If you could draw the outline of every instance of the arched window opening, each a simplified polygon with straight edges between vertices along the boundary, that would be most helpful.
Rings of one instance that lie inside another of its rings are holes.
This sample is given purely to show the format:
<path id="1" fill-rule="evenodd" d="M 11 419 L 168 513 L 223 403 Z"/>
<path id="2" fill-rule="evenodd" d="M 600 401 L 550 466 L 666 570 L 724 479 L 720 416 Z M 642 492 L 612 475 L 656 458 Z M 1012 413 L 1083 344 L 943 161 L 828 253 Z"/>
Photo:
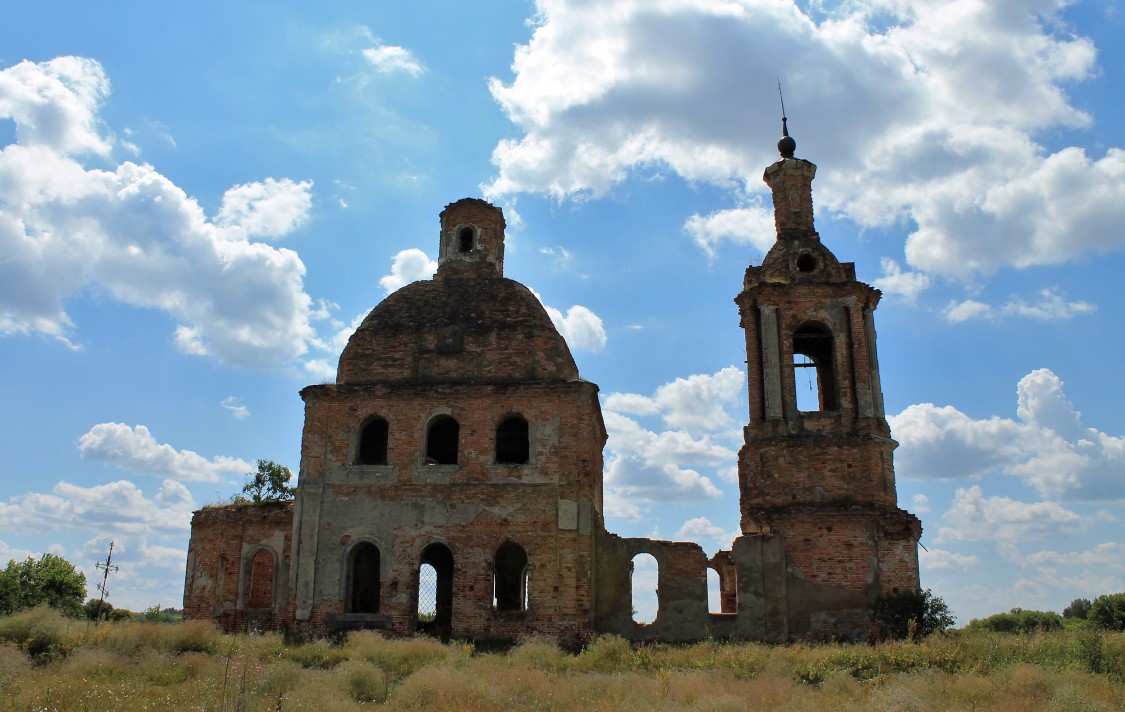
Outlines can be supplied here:
<path id="1" fill-rule="evenodd" d="M 419 585 L 417 614 L 420 627 L 424 624 L 433 623 L 436 611 L 437 573 L 433 565 L 426 563 L 421 563 L 419 570 Z"/>
<path id="2" fill-rule="evenodd" d="M 362 542 L 353 548 L 350 554 L 348 611 L 354 613 L 378 613 L 380 606 L 380 569 L 381 557 L 378 547 L 368 542 Z"/>
<path id="3" fill-rule="evenodd" d="M 470 252 L 474 249 L 475 235 L 473 228 L 466 226 L 459 231 L 458 240 L 458 251 L 464 253 Z"/>
<path id="4" fill-rule="evenodd" d="M 431 421 L 427 432 L 426 455 L 428 464 L 449 465 L 455 465 L 458 461 L 458 448 L 459 426 L 456 420 L 448 416 L 440 416 Z"/>
<path id="5" fill-rule="evenodd" d="M 799 328 L 793 335 L 793 368 L 798 410 L 806 412 L 813 411 L 833 411 L 838 408 L 837 403 L 834 364 L 834 340 L 831 331 L 822 324 L 808 324 Z"/>
<path id="6" fill-rule="evenodd" d="M 380 417 L 375 417 L 364 424 L 361 431 L 358 450 L 357 463 L 365 465 L 387 465 L 388 443 L 388 424 L 386 420 Z"/>
<path id="7" fill-rule="evenodd" d="M 708 611 L 711 613 L 723 612 L 721 578 L 719 572 L 711 567 L 706 568 L 707 583 Z"/>
<path id="8" fill-rule="evenodd" d="M 275 566 L 275 558 L 272 552 L 266 549 L 259 549 L 250 560 L 249 570 L 246 587 L 246 608 L 257 609 L 271 608 L 273 604 L 273 597 Z"/>
<path id="9" fill-rule="evenodd" d="M 631 575 L 631 596 L 632 618 L 634 622 L 645 625 L 653 623 L 657 618 L 659 607 L 658 593 L 659 567 L 656 558 L 649 553 L 636 554 L 630 563 Z"/>
<path id="10" fill-rule="evenodd" d="M 506 464 L 525 464 L 529 462 L 530 445 L 529 440 L 529 429 L 527 421 L 520 416 L 516 415 L 508 418 L 501 422 L 496 431 L 496 462 Z"/>
<path id="11" fill-rule="evenodd" d="M 421 554 L 419 566 L 418 606 L 417 611 L 418 629 L 444 639 L 449 639 L 452 629 L 453 591 L 453 554 L 445 544 L 435 543 L 426 547 Z"/>
<path id="12" fill-rule="evenodd" d="M 494 573 L 494 606 L 497 611 L 521 611 L 527 609 L 528 558 L 525 550 L 519 545 L 513 542 L 506 542 L 496 551 Z"/>

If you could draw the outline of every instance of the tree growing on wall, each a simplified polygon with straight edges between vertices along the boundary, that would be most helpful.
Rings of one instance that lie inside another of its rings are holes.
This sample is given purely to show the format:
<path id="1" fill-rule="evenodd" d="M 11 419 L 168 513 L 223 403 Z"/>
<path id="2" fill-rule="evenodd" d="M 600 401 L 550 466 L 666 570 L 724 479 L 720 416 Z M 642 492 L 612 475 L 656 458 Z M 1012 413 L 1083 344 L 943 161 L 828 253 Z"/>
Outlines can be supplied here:
<path id="1" fill-rule="evenodd" d="M 288 484 L 291 480 L 292 474 L 288 468 L 271 460 L 259 459 L 257 463 L 257 472 L 246 474 L 252 479 L 243 486 L 241 494 L 237 494 L 232 497 L 232 503 L 256 503 L 278 501 L 285 501 L 293 498 L 296 490 Z"/>
<path id="2" fill-rule="evenodd" d="M 82 604 L 86 594 L 86 575 L 76 571 L 74 565 L 62 557 L 47 552 L 37 560 L 30 556 L 23 562 L 10 561 L 5 569 L 0 572 L 0 614 L 5 615 L 42 605 L 50 606 L 69 616 L 82 617 L 86 614 Z"/>

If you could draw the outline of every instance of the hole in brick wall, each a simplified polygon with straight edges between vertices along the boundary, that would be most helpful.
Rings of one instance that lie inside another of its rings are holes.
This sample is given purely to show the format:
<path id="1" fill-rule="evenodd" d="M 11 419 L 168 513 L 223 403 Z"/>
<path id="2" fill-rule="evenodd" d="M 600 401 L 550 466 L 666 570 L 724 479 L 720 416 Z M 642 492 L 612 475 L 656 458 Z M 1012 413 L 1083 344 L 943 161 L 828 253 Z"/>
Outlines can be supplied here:
<path id="1" fill-rule="evenodd" d="M 520 416 L 514 415 L 501 422 L 496 431 L 496 462 L 504 464 L 526 464 L 529 460 L 529 429 L 527 421 Z"/>
<path id="2" fill-rule="evenodd" d="M 722 612 L 722 601 L 721 580 L 719 572 L 709 567 L 706 571 L 707 581 L 708 611 L 712 613 Z"/>
<path id="3" fill-rule="evenodd" d="M 497 551 L 495 556 L 493 604 L 497 611 L 517 611 L 526 610 L 528 602 L 528 556 L 521 546 L 513 542 L 506 542 Z"/>
<path id="4" fill-rule="evenodd" d="M 366 465 L 385 465 L 387 461 L 388 424 L 386 420 L 376 416 L 367 421 L 362 427 L 359 444 L 357 462 Z"/>
<path id="5" fill-rule="evenodd" d="M 659 568 L 656 558 L 650 554 L 642 553 L 634 556 L 630 564 L 631 570 L 631 605 L 633 621 L 639 624 L 650 624 L 656 620 L 659 608 L 658 590 Z"/>
<path id="6" fill-rule="evenodd" d="M 470 252 L 474 249 L 475 236 L 475 232 L 472 227 L 466 226 L 459 231 L 458 240 L 458 251 L 463 253 Z"/>
<path id="7" fill-rule="evenodd" d="M 448 416 L 438 416 L 431 421 L 427 431 L 427 439 L 426 448 L 427 464 L 437 464 L 441 465 L 458 464 L 458 446 L 459 426 L 456 420 Z"/>
<path id="8" fill-rule="evenodd" d="M 811 272 L 815 270 L 818 264 L 817 259 L 810 254 L 805 253 L 798 256 L 796 262 L 797 269 L 802 272 Z"/>
<path id="9" fill-rule="evenodd" d="M 363 542 L 355 546 L 350 553 L 349 580 L 348 611 L 356 613 L 378 613 L 380 605 L 380 552 L 376 546 L 368 542 Z"/>

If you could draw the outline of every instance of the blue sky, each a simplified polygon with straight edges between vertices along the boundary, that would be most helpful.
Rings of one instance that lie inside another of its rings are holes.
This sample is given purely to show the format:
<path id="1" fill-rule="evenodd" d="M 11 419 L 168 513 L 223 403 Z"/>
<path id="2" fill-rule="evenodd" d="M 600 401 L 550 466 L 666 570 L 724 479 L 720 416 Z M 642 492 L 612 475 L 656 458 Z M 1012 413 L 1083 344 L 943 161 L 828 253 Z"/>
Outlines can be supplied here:
<path id="1" fill-rule="evenodd" d="M 433 272 L 440 209 L 463 196 L 483 197 L 504 208 L 508 223 L 506 274 L 535 290 L 566 337 L 584 377 L 600 385 L 610 439 L 606 453 L 606 526 L 620 534 L 696 540 L 709 552 L 727 545 L 739 526 L 734 467 L 746 414 L 742 336 L 734 303 L 746 265 L 758 264 L 773 239 L 771 206 L 760 174 L 776 157 L 779 76 L 798 153 L 820 167 L 813 188 L 821 240 L 885 294 L 876 316 L 885 401 L 895 437 L 899 503 L 923 520 L 922 582 L 947 601 L 961 621 L 1014 607 L 1061 610 L 1071 599 L 1125 590 L 1125 390 L 1117 363 L 1124 350 L 1119 276 L 1125 268 L 1125 35 L 1120 1 L 545 0 L 466 3 L 433 0 L 419 3 L 114 3 L 16 3 L 0 28 L 0 428 L 0 560 L 57 552 L 91 574 L 113 538 L 121 571 L 110 581 L 111 602 L 132 609 L 180 604 L 190 511 L 230 497 L 259 457 L 298 467 L 303 412 L 298 389 L 334 378 L 336 359 L 354 323 L 390 291 Z"/>

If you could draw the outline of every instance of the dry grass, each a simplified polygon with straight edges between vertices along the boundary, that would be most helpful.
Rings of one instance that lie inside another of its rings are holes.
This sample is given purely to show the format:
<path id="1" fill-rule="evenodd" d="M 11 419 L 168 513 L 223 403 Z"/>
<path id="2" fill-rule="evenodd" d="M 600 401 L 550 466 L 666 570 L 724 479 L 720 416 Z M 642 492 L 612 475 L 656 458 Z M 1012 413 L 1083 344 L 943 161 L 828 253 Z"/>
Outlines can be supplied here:
<path id="1" fill-rule="evenodd" d="M 224 710 L 243 712 L 289 710 L 471 710 L 475 712 L 598 710 L 809 710 L 883 710 L 888 711 L 935 710 L 1125 710 L 1125 634 L 1062 632 L 1016 636 L 967 630 L 916 644 L 775 646 L 705 642 L 688 646 L 632 646 L 615 636 L 597 638 L 576 655 L 562 651 L 551 641 L 529 638 L 505 653 L 481 653 L 465 643 L 446 645 L 424 638 L 393 640 L 368 632 L 354 634 L 341 644 L 319 641 L 287 646 L 279 635 L 227 636 L 201 623 L 173 625 L 121 623 L 92 628 L 41 610 L 0 620 L 0 707 L 11 710 Z"/>

